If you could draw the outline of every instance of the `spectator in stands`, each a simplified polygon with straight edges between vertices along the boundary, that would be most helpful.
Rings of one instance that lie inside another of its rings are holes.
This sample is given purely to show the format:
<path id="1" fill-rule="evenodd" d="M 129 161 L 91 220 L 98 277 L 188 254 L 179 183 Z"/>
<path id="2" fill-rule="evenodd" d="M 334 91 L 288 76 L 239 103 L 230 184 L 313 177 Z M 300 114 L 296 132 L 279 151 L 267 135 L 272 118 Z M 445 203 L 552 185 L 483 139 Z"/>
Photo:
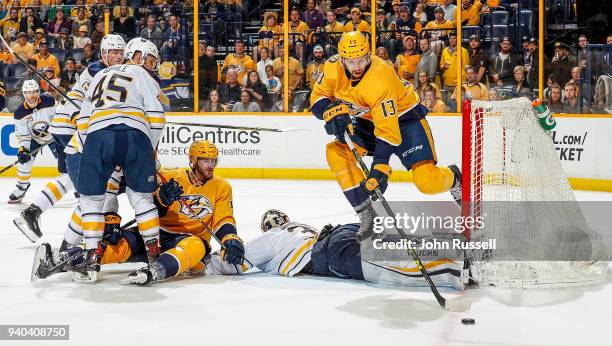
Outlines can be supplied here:
<path id="1" fill-rule="evenodd" d="M 522 39 L 522 44 L 519 54 L 520 52 L 520 54 L 519 58 L 521 62 L 525 62 L 528 58 L 529 52 L 529 39 L 527 36 L 523 36 Z"/>
<path id="2" fill-rule="evenodd" d="M 538 85 L 538 77 L 539 79 L 538 70 L 539 65 L 538 48 L 538 40 L 532 37 L 529 41 L 529 54 L 527 58 L 524 62 L 524 67 L 527 75 L 526 79 L 529 84 L 534 87 Z"/>
<path id="3" fill-rule="evenodd" d="M 477 81 L 477 72 L 475 68 L 471 66 L 466 66 L 465 70 L 466 72 L 466 82 L 461 84 L 462 98 L 462 102 L 466 97 L 469 94 L 470 97 L 475 100 L 488 101 L 489 99 L 489 92 L 487 88 L 484 84 Z M 456 102 L 457 99 L 456 88 L 450 99 Z"/>
<path id="4" fill-rule="evenodd" d="M 345 26 L 341 23 L 336 20 L 336 14 L 331 10 L 327 10 L 326 16 L 328 24 L 324 27 L 324 32 L 329 33 L 340 33 L 338 34 L 330 34 L 326 35 L 325 40 L 326 40 L 325 51 L 327 56 L 331 56 L 335 54 L 335 48 L 342 32 L 345 32 Z"/>
<path id="5" fill-rule="evenodd" d="M 546 88 L 544 88 L 543 95 L 543 101 L 545 102 L 549 100 L 550 98 L 551 89 L 554 84 L 558 84 L 556 81 L 556 77 L 554 74 L 550 74 L 546 80 Z"/>
<path id="6" fill-rule="evenodd" d="M 437 113 L 446 112 L 447 108 L 443 101 L 438 97 L 436 96 L 436 92 L 430 84 L 424 90 L 424 95 L 422 99 L 421 104 L 428 108 L 429 112 L 433 113 Z"/>
<path id="7" fill-rule="evenodd" d="M 480 38 L 476 35 L 471 35 L 469 39 L 469 65 L 475 68 L 477 73 L 477 82 L 483 82 L 485 74 L 487 70 L 488 60 L 487 62 L 486 54 L 480 46 L 481 42 Z"/>
<path id="8" fill-rule="evenodd" d="M 17 36 L 17 40 L 13 43 L 11 47 L 16 54 L 23 59 L 26 60 L 32 57 L 35 53 L 35 48 L 32 44 L 27 41 L 27 34 L 24 32 L 20 32 Z"/>
<path id="9" fill-rule="evenodd" d="M 80 29 L 79 30 L 78 37 L 74 37 L 74 48 L 79 49 L 80 49 L 84 48 L 86 44 L 91 44 L 91 40 L 88 36 L 88 29 L 86 25 L 82 25 Z"/>
<path id="10" fill-rule="evenodd" d="M 64 69 L 60 75 L 60 86 L 65 90 L 69 90 L 76 83 L 78 76 L 76 69 L 74 57 L 67 57 L 64 63 Z"/>
<path id="11" fill-rule="evenodd" d="M 97 22 L 94 27 L 91 37 L 92 47 L 93 45 L 94 50 L 98 50 L 100 48 L 100 44 L 103 37 L 104 37 L 103 24 L 102 22 Z"/>
<path id="12" fill-rule="evenodd" d="M 258 104 L 252 101 L 251 101 L 249 93 L 247 90 L 243 90 L 240 94 L 240 102 L 236 102 L 233 106 L 232 108 L 232 112 L 260 112 L 261 110 Z"/>
<path id="13" fill-rule="evenodd" d="M 200 86 L 199 90 L 200 94 L 200 99 L 204 99 L 211 92 L 209 91 L 217 88 L 217 84 L 220 80 L 221 73 L 221 69 L 215 57 L 215 48 L 212 46 L 207 46 L 205 41 L 201 41 L 198 47 L 199 61 L 199 80 Z"/>
<path id="14" fill-rule="evenodd" d="M 206 16 L 207 21 L 208 20 L 218 20 L 222 18 L 225 10 L 225 7 L 221 3 L 216 0 L 207 0 L 203 7 L 202 8 L 203 13 L 211 14 L 213 16 Z"/>
<path id="15" fill-rule="evenodd" d="M 565 93 L 565 100 L 563 103 L 563 113 L 574 114 L 579 114 L 583 113 L 583 110 L 580 105 L 580 101 L 577 95 L 577 90 L 576 86 L 573 81 L 568 81 L 565 85 L 564 89 Z M 587 107 L 584 107 L 584 113 L 588 111 Z"/>
<path id="16" fill-rule="evenodd" d="M 444 19 L 453 22 L 455 21 L 456 6 L 454 0 L 444 0 L 444 5 L 443 3 L 440 7 L 443 9 L 444 13 Z"/>
<path id="17" fill-rule="evenodd" d="M 491 61 L 489 65 L 490 69 L 490 78 L 492 83 L 499 87 L 510 86 L 513 82 L 514 69 L 518 64 L 518 59 L 512 52 L 512 43 L 508 37 L 503 37 L 500 43 L 500 51 Z"/>
<path id="18" fill-rule="evenodd" d="M 313 50 L 313 60 L 307 65 L 306 72 L 306 81 L 309 87 L 312 89 L 323 73 L 323 69 L 325 62 L 325 56 L 324 51 L 322 46 L 316 45 Z"/>
<path id="19" fill-rule="evenodd" d="M 56 40 L 55 47 L 59 48 L 64 49 L 65 53 L 65 55 L 71 55 L 72 50 L 74 46 L 74 42 L 72 37 L 69 36 L 70 30 L 66 28 L 61 28 L 60 31 L 60 35 L 58 39 Z"/>
<path id="20" fill-rule="evenodd" d="M 47 67 L 52 67 L 56 77 L 59 77 L 60 72 L 60 68 L 58 60 L 55 56 L 49 53 L 48 48 L 48 43 L 44 42 L 40 44 L 39 53 L 36 54 L 31 58 L 37 61 L 37 65 L 39 69 L 43 69 Z"/>
<path id="21" fill-rule="evenodd" d="M 407 31 L 411 31 L 415 29 L 416 20 L 415 19 L 410 13 L 408 6 L 404 5 L 403 4 L 400 8 L 400 14 L 399 18 L 395 21 L 397 30 Z"/>
<path id="22" fill-rule="evenodd" d="M 393 0 L 392 3 L 392 12 L 390 12 L 386 15 L 387 23 L 391 23 L 396 22 L 398 18 L 399 20 L 400 14 L 399 9 L 400 11 L 401 1 L 399 0 Z"/>
<path id="23" fill-rule="evenodd" d="M 416 5 L 416 8 L 414 14 L 413 12 L 413 17 L 414 17 L 416 21 L 420 22 L 422 26 L 426 25 L 427 21 L 428 21 L 427 17 L 426 8 L 425 4 L 421 3 Z"/>
<path id="24" fill-rule="evenodd" d="M 547 107 L 554 113 L 564 113 L 564 105 L 562 99 L 562 94 L 561 87 L 555 82 L 550 88 L 550 96 L 547 103 Z"/>
<path id="25" fill-rule="evenodd" d="M 582 70 L 579 66 L 575 66 L 577 67 L 572 68 L 571 75 L 572 76 L 571 80 L 574 84 L 576 88 L 576 97 L 580 97 L 580 87 L 582 83 L 581 82 L 581 74 Z"/>
<path id="26" fill-rule="evenodd" d="M 277 94 L 282 92 L 282 84 L 279 78 L 275 76 L 274 75 L 274 70 L 272 66 L 270 65 L 265 66 L 266 77 L 264 80 L 264 84 L 265 84 L 267 88 L 269 93 Z"/>
<path id="27" fill-rule="evenodd" d="M 414 78 L 415 72 L 421 56 L 419 55 L 415 48 L 415 37 L 411 35 L 407 35 L 403 40 L 404 52 L 396 57 L 396 63 L 395 61 L 396 70 L 399 76 L 404 79 L 409 81 L 412 83 Z"/>
<path id="28" fill-rule="evenodd" d="M 34 80 L 38 83 L 40 83 L 41 78 L 35 73 L 31 71 L 33 70 L 28 69 L 20 76 L 20 78 L 15 88 L 15 90 L 21 90 L 22 87 L 24 82 L 29 79 L 33 79 Z M 29 65 L 35 69 L 40 70 L 38 64 L 37 60 L 33 58 L 27 60 L 28 65 Z M 44 69 L 42 72 L 44 73 Z"/>
<path id="29" fill-rule="evenodd" d="M 438 58 L 434 51 L 431 49 L 428 38 L 424 37 L 419 40 L 419 47 L 421 52 L 421 56 L 416 68 L 415 75 L 417 77 L 414 81 L 415 88 L 419 88 L 421 83 L 420 77 L 422 72 L 426 72 L 426 77 L 433 79 L 435 78 L 438 66 Z"/>
<path id="30" fill-rule="evenodd" d="M 55 15 L 53 21 L 50 21 L 47 27 L 47 37 L 55 40 L 59 39 L 61 29 L 68 29 L 68 33 L 72 29 L 72 25 L 71 20 L 65 17 L 64 11 L 58 10 Z"/>
<path id="31" fill-rule="evenodd" d="M 315 0 L 307 0 L 307 6 L 306 10 L 302 14 L 302 21 L 306 23 L 310 29 L 314 30 L 318 27 L 324 27 L 324 20 L 323 16 L 320 11 L 316 9 L 316 5 Z"/>
<path id="32" fill-rule="evenodd" d="M 449 46 L 443 49 L 440 61 L 440 68 L 443 72 L 443 86 L 449 93 L 453 92 L 457 84 L 457 70 L 461 69 L 461 80 L 465 82 L 465 68 L 469 63 L 469 57 L 468 52 L 464 47 L 459 47 L 462 51 L 461 56 L 461 65 L 457 67 L 457 39 L 456 34 L 453 30 L 448 36 L 449 40 Z"/>
<path id="33" fill-rule="evenodd" d="M 78 35 L 81 30 L 84 25 L 85 27 L 88 33 L 89 32 L 90 26 L 91 24 L 89 19 L 87 18 L 86 13 L 86 9 L 83 7 L 79 7 L 77 10 L 77 14 L 75 19 L 73 20 L 72 25 L 72 34 L 76 36 Z"/>
<path id="34" fill-rule="evenodd" d="M 587 36 L 583 34 L 579 36 L 578 41 L 578 50 L 577 55 L 579 66 L 584 69 L 588 60 L 588 56 L 587 47 L 589 43 Z"/>
<path id="35" fill-rule="evenodd" d="M 122 7 L 128 8 L 128 12 L 127 16 L 132 17 L 134 16 L 134 12 L 133 9 L 128 7 L 128 1 L 126 0 L 120 0 L 118 5 L 113 8 L 112 13 L 112 17 L 116 19 L 117 18 L 121 17 L 122 15 L 121 16 Z M 159 2 L 161 1 L 156 1 Z"/>
<path id="36" fill-rule="evenodd" d="M 422 100 L 425 96 L 424 94 L 426 89 L 429 87 L 433 88 L 438 99 L 442 99 L 442 95 L 440 89 L 438 85 L 431 80 L 434 78 L 430 78 L 427 71 L 422 71 L 418 72 L 417 77 L 415 80 L 415 90 Z M 416 84 L 418 81 L 418 87 Z"/>
<path id="37" fill-rule="evenodd" d="M 17 62 L 16 61 L 13 55 L 4 44 L 0 42 L 0 63 L 8 64 L 12 64 Z"/>
<path id="38" fill-rule="evenodd" d="M 268 92 L 267 88 L 264 83 L 260 80 L 259 75 L 256 71 L 250 71 L 247 78 L 248 78 L 243 90 L 248 92 L 251 101 L 256 103 L 262 111 L 269 109 L 272 105 L 268 96 Z"/>
<path id="39" fill-rule="evenodd" d="M 2 34 L 6 41 L 9 42 L 15 39 L 16 36 L 19 32 L 20 27 L 20 23 L 18 17 L 18 11 L 16 7 L 11 7 L 9 11 L 8 17 L 2 18 L 1 24 Z"/>
<path id="40" fill-rule="evenodd" d="M 443 47 L 443 43 L 442 38 L 447 35 L 455 26 L 454 23 L 444 18 L 444 11 L 442 7 L 438 7 L 434 10 L 434 14 L 435 20 L 428 22 L 425 28 L 428 32 L 430 36 L 430 44 L 438 56 Z"/>
<path id="41" fill-rule="evenodd" d="M 139 36 L 148 40 L 154 43 L 159 49 L 164 41 L 163 40 L 164 35 L 160 28 L 156 24 L 156 16 L 152 15 L 147 16 L 146 25 L 143 29 L 140 30 Z"/>
<path id="42" fill-rule="evenodd" d="M 238 72 L 233 68 L 228 68 L 226 78 L 226 83 L 218 87 L 217 90 L 222 104 L 229 106 L 232 106 L 235 102 L 239 102 L 240 100 L 241 85 L 238 81 Z"/>
<path id="43" fill-rule="evenodd" d="M 519 65 L 514 68 L 513 72 L 514 76 L 514 82 L 512 86 L 512 92 L 515 97 L 526 97 L 532 100 L 533 96 L 533 92 L 529 84 L 525 78 L 525 70 L 523 66 Z"/>
<path id="44" fill-rule="evenodd" d="M 260 59 L 257 63 L 256 66 L 256 70 L 260 77 L 260 80 L 265 80 L 266 76 L 266 68 L 267 66 L 271 66 L 273 65 L 273 61 L 269 56 L 269 49 L 266 47 L 264 47 L 260 49 Z"/>
<path id="45" fill-rule="evenodd" d="M 480 22 L 480 13 L 482 6 L 481 2 L 478 0 L 462 0 L 461 13 L 462 22 L 462 26 L 478 26 Z"/>
<path id="46" fill-rule="evenodd" d="M 36 29 L 35 35 L 34 42 L 33 44 L 36 50 L 38 50 L 40 45 L 42 42 L 46 42 L 45 31 L 43 28 L 38 28 L 40 29 Z"/>
<path id="47" fill-rule="evenodd" d="M 359 8 L 355 7 L 351 9 L 351 20 L 345 24 L 345 31 L 353 31 L 370 32 L 370 26 L 367 21 L 361 19 L 361 12 Z"/>
<path id="48" fill-rule="evenodd" d="M 354 0 L 337 0 L 332 2 L 332 8 L 336 16 L 341 16 L 338 18 L 343 18 L 348 17 L 351 15 L 349 13 L 351 8 L 355 2 Z"/>
<path id="49" fill-rule="evenodd" d="M 289 56 L 288 59 L 289 66 L 288 79 L 288 88 L 291 93 L 301 88 L 303 84 L 304 71 L 299 61 L 291 56 Z M 285 71 L 283 57 L 277 57 L 273 62 L 273 66 L 275 74 L 279 79 L 284 80 L 283 77 Z M 291 98 L 289 98 L 289 102 L 291 102 Z"/>
<path id="50" fill-rule="evenodd" d="M 116 17 L 113 23 L 114 23 L 113 29 L 115 33 L 124 35 L 126 37 L 126 41 L 136 36 L 135 30 L 136 28 L 136 24 L 133 16 L 129 16 L 128 6 L 122 4 L 120 7 L 119 17 Z"/>
<path id="51" fill-rule="evenodd" d="M 234 69 L 238 75 L 238 79 L 239 83 L 243 83 L 249 71 L 256 70 L 256 65 L 250 56 L 245 54 L 245 45 L 244 41 L 240 40 L 235 40 L 235 52 L 227 55 L 222 66 L 223 68 L 222 72 L 227 71 L 230 69 Z"/>
<path id="52" fill-rule="evenodd" d="M 300 20 L 300 16 L 298 8 L 293 8 L 290 13 L 289 30 L 289 34 L 290 50 L 295 51 L 297 58 L 302 62 L 304 58 L 304 46 L 306 38 L 306 31 L 309 29 L 307 24 Z"/>
<path id="53" fill-rule="evenodd" d="M 265 21 L 265 25 L 262 26 L 259 31 L 259 42 L 258 47 L 254 47 L 253 52 L 253 60 L 257 62 L 259 52 L 264 48 L 266 48 L 268 55 L 268 59 L 270 55 L 270 51 L 274 52 L 279 43 L 282 38 L 281 35 L 283 34 L 282 27 L 278 25 L 277 20 L 278 14 L 275 12 L 266 12 L 264 15 Z M 265 76 L 265 72 L 263 75 Z"/>
<path id="54" fill-rule="evenodd" d="M 377 56 L 383 60 L 392 67 L 394 67 L 394 65 L 392 61 L 390 59 L 389 54 L 386 48 L 382 46 L 377 47 L 375 54 Z"/>
<path id="55" fill-rule="evenodd" d="M 202 106 L 201 112 L 225 112 L 225 108 L 222 105 L 220 101 L 218 92 L 214 89 L 212 89 L 208 94 L 208 98 L 204 103 L 203 108 Z"/>
<path id="56" fill-rule="evenodd" d="M 368 21 L 366 22 L 371 23 L 372 12 L 370 0 L 360 0 L 357 8 L 359 9 L 363 20 Z"/>
<path id="57" fill-rule="evenodd" d="M 565 85 L 571 78 L 571 70 L 575 64 L 569 57 L 567 53 L 567 48 L 564 44 L 560 42 L 556 42 L 554 46 L 554 55 L 550 63 L 546 67 L 546 74 L 554 73 L 558 80 L 559 85 Z"/>
<path id="58" fill-rule="evenodd" d="M 185 49 L 186 40 L 185 36 L 182 32 L 179 22 L 178 16 L 174 15 L 170 15 L 168 18 L 169 25 L 165 33 L 164 39 L 165 41 L 161 48 L 163 60 L 180 59 L 186 58 Z"/>
<path id="59" fill-rule="evenodd" d="M 56 74 L 55 72 L 55 68 L 52 66 L 48 66 L 44 68 L 44 76 L 55 86 L 60 86 L 60 80 Z M 43 78 L 40 82 L 40 84 L 41 90 L 45 92 L 49 92 L 53 91 L 53 89 Z"/>
<path id="60" fill-rule="evenodd" d="M 48 7 L 47 16 L 47 20 L 48 22 L 52 22 L 56 21 L 58 14 L 56 13 L 63 12 L 62 14 L 63 18 L 69 18 L 70 16 L 70 7 L 63 4 L 63 0 L 55 0 L 53 5 Z"/>
<path id="61" fill-rule="evenodd" d="M 94 53 L 93 45 L 91 44 L 86 44 L 83 48 L 83 56 L 80 61 L 77 65 L 77 69 L 81 70 L 87 67 L 88 65 L 96 60 Z"/>
<path id="62" fill-rule="evenodd" d="M 43 23 L 39 18 L 34 15 L 33 7 L 27 7 L 25 10 L 25 15 L 21 18 L 19 32 L 25 32 L 29 38 L 34 38 L 36 30 L 43 27 Z"/>

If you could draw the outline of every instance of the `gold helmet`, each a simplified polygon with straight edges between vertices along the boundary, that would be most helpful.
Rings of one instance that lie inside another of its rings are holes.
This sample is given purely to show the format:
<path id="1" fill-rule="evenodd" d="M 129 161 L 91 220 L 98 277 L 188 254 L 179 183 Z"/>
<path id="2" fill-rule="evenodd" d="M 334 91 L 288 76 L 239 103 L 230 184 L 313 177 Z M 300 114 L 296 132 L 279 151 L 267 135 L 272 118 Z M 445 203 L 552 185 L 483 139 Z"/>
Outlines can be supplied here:
<path id="1" fill-rule="evenodd" d="M 367 55 L 369 52 L 369 41 L 360 31 L 344 32 L 338 44 L 338 51 L 341 57 L 350 59 L 357 58 Z"/>
<path id="2" fill-rule="evenodd" d="M 189 149 L 189 161 L 192 168 L 197 163 L 198 158 L 217 159 L 218 157 L 218 150 L 216 146 L 212 143 L 206 140 L 197 140 L 192 143 Z"/>

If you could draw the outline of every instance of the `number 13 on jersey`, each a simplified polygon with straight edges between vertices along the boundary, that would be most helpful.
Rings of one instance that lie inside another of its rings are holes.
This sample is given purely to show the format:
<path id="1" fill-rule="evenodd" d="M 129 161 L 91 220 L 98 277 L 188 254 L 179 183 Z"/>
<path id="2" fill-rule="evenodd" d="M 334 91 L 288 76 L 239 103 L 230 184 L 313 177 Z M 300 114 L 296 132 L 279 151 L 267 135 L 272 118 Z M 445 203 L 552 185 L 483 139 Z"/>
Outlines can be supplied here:
<path id="1" fill-rule="evenodd" d="M 391 99 L 379 103 L 382 109 L 383 116 L 386 118 L 388 117 L 395 116 L 397 111 L 397 108 L 395 100 Z"/>

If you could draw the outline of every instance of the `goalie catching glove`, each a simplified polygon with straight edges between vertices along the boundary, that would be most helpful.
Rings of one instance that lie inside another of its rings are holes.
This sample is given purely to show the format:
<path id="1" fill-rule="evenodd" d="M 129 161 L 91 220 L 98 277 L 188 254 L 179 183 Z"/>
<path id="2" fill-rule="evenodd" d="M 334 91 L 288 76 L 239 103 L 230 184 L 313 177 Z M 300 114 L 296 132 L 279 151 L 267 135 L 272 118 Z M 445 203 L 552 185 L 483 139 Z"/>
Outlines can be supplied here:
<path id="1" fill-rule="evenodd" d="M 378 187 L 383 194 L 388 186 L 388 179 L 392 172 L 391 167 L 386 163 L 378 163 L 374 162 L 372 165 L 372 168 L 366 179 L 360 183 L 360 185 L 364 191 L 370 195 L 374 195 Z"/>
<path id="2" fill-rule="evenodd" d="M 223 247 L 221 251 L 221 258 L 225 261 L 231 264 L 237 265 L 238 264 L 243 264 L 245 252 L 243 242 L 239 236 L 235 234 L 226 234 L 221 241 Z"/>
<path id="3" fill-rule="evenodd" d="M 351 119 L 349 113 L 349 109 L 347 105 L 339 102 L 335 102 L 330 104 L 325 110 L 323 114 L 323 119 L 325 122 L 325 129 L 328 135 L 334 135 L 341 143 L 345 143 L 344 134 L 347 128 L 351 123 Z"/>

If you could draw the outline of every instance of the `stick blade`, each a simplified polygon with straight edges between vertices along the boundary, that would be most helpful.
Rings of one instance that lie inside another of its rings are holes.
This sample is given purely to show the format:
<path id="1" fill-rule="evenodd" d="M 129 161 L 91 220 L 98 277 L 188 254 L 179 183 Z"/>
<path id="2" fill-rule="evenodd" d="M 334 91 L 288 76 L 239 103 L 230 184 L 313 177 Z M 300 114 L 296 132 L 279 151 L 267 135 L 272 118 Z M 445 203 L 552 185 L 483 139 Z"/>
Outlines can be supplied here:
<path id="1" fill-rule="evenodd" d="M 455 312 L 463 312 L 468 311 L 471 307 L 471 302 L 469 299 L 465 298 L 457 298 L 455 299 L 446 299 L 445 304 L 444 308 L 448 311 Z"/>

